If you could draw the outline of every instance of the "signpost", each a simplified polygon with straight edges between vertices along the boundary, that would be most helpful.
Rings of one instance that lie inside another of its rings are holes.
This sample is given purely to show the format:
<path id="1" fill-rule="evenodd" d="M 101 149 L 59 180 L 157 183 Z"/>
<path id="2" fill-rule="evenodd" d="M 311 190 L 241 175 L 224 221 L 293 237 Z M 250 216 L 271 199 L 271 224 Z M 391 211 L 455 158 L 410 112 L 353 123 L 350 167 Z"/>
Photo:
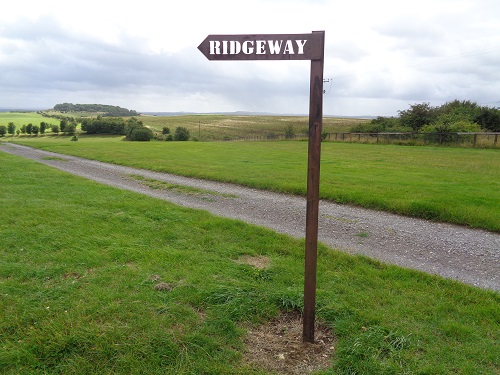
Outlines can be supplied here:
<path id="1" fill-rule="evenodd" d="M 268 34 L 246 35 L 209 35 L 197 48 L 210 60 L 311 60 L 309 120 L 308 161 L 307 188 L 306 228 L 305 262 L 304 291 L 303 342 L 314 342 L 314 333 L 316 293 L 317 251 L 319 199 L 320 156 L 323 104 L 324 41 L 325 37 L 324 31 L 316 31 L 309 34 Z"/>

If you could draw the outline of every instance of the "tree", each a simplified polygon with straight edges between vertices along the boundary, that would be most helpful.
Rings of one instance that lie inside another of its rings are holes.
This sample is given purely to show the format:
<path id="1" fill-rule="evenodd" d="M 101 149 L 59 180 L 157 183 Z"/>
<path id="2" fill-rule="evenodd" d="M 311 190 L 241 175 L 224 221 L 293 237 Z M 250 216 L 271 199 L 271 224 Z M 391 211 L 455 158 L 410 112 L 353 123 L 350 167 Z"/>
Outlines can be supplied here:
<path id="1" fill-rule="evenodd" d="M 68 121 L 66 119 L 62 119 L 61 121 L 60 119 L 60 130 L 63 132 L 67 131 L 65 130 L 67 125 L 68 125 Z"/>
<path id="2" fill-rule="evenodd" d="M 16 126 L 15 125 L 13 122 L 9 122 L 8 125 L 8 133 L 12 135 L 16 134 L 15 133 Z"/>
<path id="3" fill-rule="evenodd" d="M 26 127 L 26 133 L 28 134 L 32 134 L 32 131 L 33 127 L 32 123 L 29 123 Z"/>
<path id="4" fill-rule="evenodd" d="M 81 121 L 81 130 L 86 132 L 88 134 L 120 134 L 118 135 L 126 134 L 127 124 L 131 119 L 126 122 L 123 118 L 113 117 L 109 117 L 97 116 L 97 118 L 86 118 Z M 139 122 L 134 118 L 135 122 Z"/>
<path id="5" fill-rule="evenodd" d="M 448 102 L 435 109 L 436 110 L 438 117 L 446 116 L 450 116 L 454 117 L 458 121 L 474 121 L 474 118 L 476 118 L 481 110 L 481 107 L 477 103 L 469 101 L 465 101 L 453 100 L 455 101 Z"/>
<path id="6" fill-rule="evenodd" d="M 410 105 L 410 109 L 401 111 L 398 111 L 400 118 L 400 122 L 403 127 L 408 127 L 415 131 L 417 131 L 424 126 L 432 123 L 436 118 L 436 112 L 435 108 L 431 107 L 429 103 L 423 103 L 419 104 Z"/>
<path id="7" fill-rule="evenodd" d="M 188 129 L 184 127 L 177 127 L 175 131 L 173 139 L 175 140 L 173 141 L 188 141 L 190 137 L 190 133 Z"/>
<path id="8" fill-rule="evenodd" d="M 22 134 L 26 134 L 27 130 L 27 126 L 24 124 L 21 128 L 21 132 Z"/>
<path id="9" fill-rule="evenodd" d="M 494 108 L 482 107 L 479 114 L 474 120 L 485 130 L 493 132 L 500 132 L 500 109 Z"/>
<path id="10" fill-rule="evenodd" d="M 35 125 L 32 128 L 32 133 L 37 136 L 40 130 L 39 126 Z"/>
<path id="11" fill-rule="evenodd" d="M 47 123 L 45 122 L 40 122 L 40 134 L 44 134 L 47 127 Z"/>
<path id="12" fill-rule="evenodd" d="M 57 133 L 56 134 L 60 132 L 60 129 L 58 125 L 53 125 L 51 126 L 51 130 L 53 133 Z"/>
<path id="13" fill-rule="evenodd" d="M 103 113 L 104 116 L 117 116 L 121 117 L 128 116 L 136 116 L 140 114 L 134 110 L 130 110 L 117 106 L 97 104 L 81 104 L 65 103 L 54 105 L 54 110 L 62 112 L 92 112 Z"/>
<path id="14" fill-rule="evenodd" d="M 135 117 L 128 119 L 125 125 L 125 134 L 127 139 L 131 140 L 132 134 L 135 129 L 144 127 L 142 121 L 137 120 Z"/>
<path id="15" fill-rule="evenodd" d="M 167 127 L 163 127 L 162 132 L 163 136 L 164 135 L 170 134 L 170 129 Z"/>
<path id="16" fill-rule="evenodd" d="M 5 125 L 1 125 L 0 128 L 0 137 L 6 136 L 5 135 L 7 132 L 7 127 Z"/>
<path id="17" fill-rule="evenodd" d="M 70 135 L 72 135 L 76 134 L 76 124 L 74 123 L 70 123 L 66 125 L 65 128 L 64 132 Z"/>

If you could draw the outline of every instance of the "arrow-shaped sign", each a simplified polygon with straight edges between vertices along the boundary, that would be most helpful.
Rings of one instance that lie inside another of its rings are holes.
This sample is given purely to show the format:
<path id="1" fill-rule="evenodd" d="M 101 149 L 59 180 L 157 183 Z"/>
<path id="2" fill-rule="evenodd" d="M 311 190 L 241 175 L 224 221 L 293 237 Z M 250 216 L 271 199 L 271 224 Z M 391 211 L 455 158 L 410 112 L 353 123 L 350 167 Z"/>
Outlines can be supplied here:
<path id="1" fill-rule="evenodd" d="M 321 33 L 313 33 L 309 34 L 272 34 L 250 35 L 209 35 L 197 48 L 210 60 L 319 60 L 323 59 L 323 46 Z"/>

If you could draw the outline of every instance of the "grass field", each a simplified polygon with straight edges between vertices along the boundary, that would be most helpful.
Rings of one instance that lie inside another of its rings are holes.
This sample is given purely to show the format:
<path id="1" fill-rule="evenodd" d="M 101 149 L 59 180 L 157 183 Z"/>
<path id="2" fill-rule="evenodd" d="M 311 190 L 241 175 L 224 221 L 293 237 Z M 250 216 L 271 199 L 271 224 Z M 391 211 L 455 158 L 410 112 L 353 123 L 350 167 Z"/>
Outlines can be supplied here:
<path id="1" fill-rule="evenodd" d="M 34 112 L 0 112 L 0 125 L 7 126 L 9 122 L 14 122 L 16 129 L 20 129 L 24 125 L 31 123 L 34 125 L 39 125 L 43 121 L 54 124 L 58 124 L 60 122 L 55 119 L 48 119 Z"/>
<path id="2" fill-rule="evenodd" d="M 285 134 L 285 129 L 291 126 L 295 134 L 308 134 L 308 118 L 296 116 L 246 116 L 224 115 L 186 115 L 184 116 L 141 116 L 140 119 L 147 126 L 157 131 L 161 132 L 164 127 L 168 127 L 172 133 L 177 126 L 185 127 L 189 130 L 192 137 L 202 141 L 208 141 L 239 138 L 240 137 L 270 137 L 274 135 L 281 135 Z M 325 117 L 323 121 L 323 132 L 347 132 L 353 126 L 369 120 L 349 118 L 335 118 Z"/>
<path id="3" fill-rule="evenodd" d="M 500 150 L 486 149 L 423 147 L 388 145 L 351 144 L 326 142 L 322 144 L 321 185 L 321 198 L 433 220 L 453 223 L 500 232 Z M 258 188 L 304 195 L 306 191 L 307 153 L 307 141 L 259 142 L 124 142 L 121 137 L 81 137 L 79 142 L 70 142 L 68 137 L 50 137 L 15 137 L 10 140 L 52 151 L 71 154 L 113 163 L 195 177 L 231 182 Z"/>
<path id="4" fill-rule="evenodd" d="M 0 374 L 265 374 L 244 360 L 244 339 L 248 329 L 271 319 L 281 311 L 302 310 L 303 242 L 240 222 L 215 217 L 205 212 L 181 208 L 163 201 L 116 189 L 70 175 L 31 161 L 0 152 L 0 312 Z M 499 374 L 500 295 L 429 275 L 386 265 L 361 257 L 354 257 L 320 246 L 318 262 L 317 318 L 333 329 L 336 341 L 332 364 L 321 374 Z M 262 270 L 236 261 L 244 256 L 269 258 L 269 266 Z M 158 281 L 170 285 L 166 290 L 155 290 Z M 100 148 L 114 147 L 104 141 Z"/>

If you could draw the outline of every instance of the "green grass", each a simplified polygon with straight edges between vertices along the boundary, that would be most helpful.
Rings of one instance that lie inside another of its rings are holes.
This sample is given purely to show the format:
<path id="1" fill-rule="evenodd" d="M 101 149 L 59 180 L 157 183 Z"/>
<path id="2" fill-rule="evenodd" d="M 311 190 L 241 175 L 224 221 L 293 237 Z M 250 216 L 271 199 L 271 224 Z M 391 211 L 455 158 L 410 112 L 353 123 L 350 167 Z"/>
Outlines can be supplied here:
<path id="1" fill-rule="evenodd" d="M 3 125 L 7 126 L 9 122 L 15 122 L 16 130 L 21 128 L 24 125 L 31 123 L 34 125 L 38 125 L 42 122 L 46 122 L 52 124 L 59 124 L 59 120 L 52 118 L 47 118 L 34 112 L 0 112 L 0 125 Z"/>
<path id="2" fill-rule="evenodd" d="M 491 149 L 416 147 L 389 145 L 351 144 L 324 142 L 322 146 L 321 179 L 321 198 L 433 220 L 454 223 L 499 232 L 500 226 L 500 151 Z M 81 136 L 79 142 L 71 142 L 65 137 L 14 137 L 13 141 L 52 151 L 71 154 L 107 162 L 195 177 L 236 183 L 257 188 L 304 195 L 306 191 L 307 155 L 307 142 L 298 141 L 264 142 L 124 142 L 121 137 L 91 137 Z"/>
<path id="3" fill-rule="evenodd" d="M 232 194 L 225 194 L 210 190 L 192 187 L 176 184 L 172 184 L 164 181 L 148 178 L 138 175 L 132 175 L 127 176 L 132 179 L 136 180 L 145 185 L 153 189 L 160 190 L 174 191 L 182 193 L 188 195 L 208 197 L 213 196 L 219 196 L 231 198 L 237 198 L 237 196 Z"/>
<path id="4" fill-rule="evenodd" d="M 303 242 L 237 221 L 214 217 L 206 212 L 181 208 L 163 201 L 116 189 L 70 175 L 31 161 L 0 152 L 0 312 L 0 373 L 8 374 L 264 374 L 242 361 L 244 325 L 263 322 L 276 316 L 280 310 L 302 308 Z M 489 292 L 437 277 L 384 264 L 362 257 L 354 257 L 320 246 L 318 265 L 317 317 L 333 329 L 337 340 L 332 365 L 324 374 L 494 374 L 499 372 L 500 297 L 498 293 Z M 271 261 L 264 274 L 234 261 L 245 255 L 267 256 Z M 158 280 L 172 284 L 173 291 L 157 291 L 153 287 Z"/>

